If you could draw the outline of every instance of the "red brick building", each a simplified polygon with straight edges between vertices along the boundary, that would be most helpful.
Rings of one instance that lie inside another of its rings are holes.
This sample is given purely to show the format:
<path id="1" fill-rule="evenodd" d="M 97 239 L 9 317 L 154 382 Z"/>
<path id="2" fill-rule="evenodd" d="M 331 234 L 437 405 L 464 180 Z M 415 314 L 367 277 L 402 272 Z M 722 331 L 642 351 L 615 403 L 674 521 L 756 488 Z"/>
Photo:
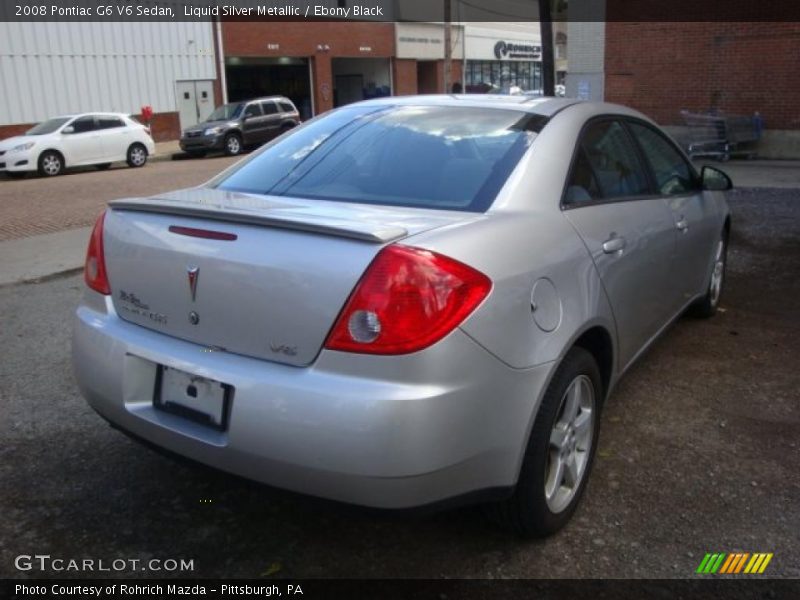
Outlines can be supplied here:
<path id="1" fill-rule="evenodd" d="M 343 22 L 233 22 L 222 22 L 222 46 L 224 55 L 226 87 L 229 101 L 265 94 L 283 94 L 293 99 L 305 118 L 353 101 L 379 96 L 444 92 L 443 61 L 427 61 L 421 66 L 416 59 L 397 59 L 395 23 Z M 453 81 L 461 81 L 461 64 L 455 61 L 452 76 Z"/>
<path id="2" fill-rule="evenodd" d="M 740 115 L 760 114 L 766 129 L 758 149 L 760 157 L 800 158 L 800 77 L 796 74 L 800 61 L 800 22 L 617 22 L 612 20 L 605 23 L 605 100 L 633 106 L 665 125 L 681 125 L 679 110 L 686 109 L 695 112 L 714 110 Z M 609 17 L 614 16 L 609 1 Z"/>

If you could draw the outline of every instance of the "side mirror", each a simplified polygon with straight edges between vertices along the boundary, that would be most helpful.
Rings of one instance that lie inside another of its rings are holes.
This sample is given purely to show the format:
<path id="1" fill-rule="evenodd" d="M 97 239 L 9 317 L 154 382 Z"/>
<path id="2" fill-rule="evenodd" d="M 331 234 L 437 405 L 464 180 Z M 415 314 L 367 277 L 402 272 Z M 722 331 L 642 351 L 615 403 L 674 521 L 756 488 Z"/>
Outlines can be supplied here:
<path id="1" fill-rule="evenodd" d="M 71 134 L 75 132 L 74 127 L 71 125 L 68 126 L 62 129 L 62 133 L 65 134 Z"/>
<path id="2" fill-rule="evenodd" d="M 701 170 L 701 179 L 703 189 L 709 191 L 726 191 L 733 188 L 733 183 L 729 176 L 722 171 L 714 167 L 708 166 L 703 166 Z"/>

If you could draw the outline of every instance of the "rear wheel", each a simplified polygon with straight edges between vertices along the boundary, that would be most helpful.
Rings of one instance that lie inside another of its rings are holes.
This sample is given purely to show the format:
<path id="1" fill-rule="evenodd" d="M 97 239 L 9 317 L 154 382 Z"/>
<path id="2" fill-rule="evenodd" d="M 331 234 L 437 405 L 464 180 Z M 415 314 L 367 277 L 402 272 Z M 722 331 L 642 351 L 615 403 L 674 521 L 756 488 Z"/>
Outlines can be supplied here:
<path id="1" fill-rule="evenodd" d="M 603 396 L 600 373 L 596 362 L 590 353 L 576 346 L 570 350 L 558 368 L 542 400 L 526 450 L 518 482 L 513 495 L 508 499 L 492 507 L 493 515 L 501 525 L 524 537 L 542 537 L 558 531 L 569 521 L 577 506 L 586 485 L 593 461 L 599 430 L 599 419 Z"/>
<path id="2" fill-rule="evenodd" d="M 225 137 L 224 142 L 224 150 L 226 155 L 231 156 L 235 156 L 241 153 L 243 148 L 242 143 L 242 139 L 238 134 L 234 133 L 230 133 Z"/>
<path id="3" fill-rule="evenodd" d="M 690 310 L 690 314 L 699 318 L 709 318 L 717 312 L 725 278 L 725 273 L 727 258 L 727 252 L 728 238 L 727 231 L 723 231 L 720 238 L 715 246 L 714 263 L 713 261 L 712 271 L 706 295 L 693 305 Z"/>
<path id="4" fill-rule="evenodd" d="M 62 155 L 55 151 L 49 150 L 42 153 L 39 158 L 38 165 L 38 170 L 40 175 L 48 177 L 56 176 L 62 173 L 64 166 L 64 161 Z"/>
<path id="5" fill-rule="evenodd" d="M 148 157 L 146 148 L 141 143 L 134 143 L 129 148 L 127 154 L 127 163 L 129 167 L 136 168 L 141 167 L 145 165 Z"/>

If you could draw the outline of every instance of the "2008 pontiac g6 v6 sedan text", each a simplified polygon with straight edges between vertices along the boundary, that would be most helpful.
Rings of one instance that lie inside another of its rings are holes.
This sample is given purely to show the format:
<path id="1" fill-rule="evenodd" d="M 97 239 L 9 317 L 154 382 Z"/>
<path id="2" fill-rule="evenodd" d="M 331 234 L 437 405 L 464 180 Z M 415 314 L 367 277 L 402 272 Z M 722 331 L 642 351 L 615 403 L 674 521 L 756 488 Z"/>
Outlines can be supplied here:
<path id="1" fill-rule="evenodd" d="M 723 192 L 732 185 L 725 174 L 707 167 L 699 175 L 678 147 L 641 113 L 619 106 L 548 98 L 459 96 L 386 98 L 347 106 L 307 122 L 200 187 L 148 198 L 116 200 L 97 221 L 89 244 L 85 273 L 88 288 L 77 312 L 73 343 L 74 370 L 90 406 L 115 426 L 144 441 L 229 472 L 303 493 L 380 508 L 408 508 L 454 500 L 491 501 L 499 520 L 524 535 L 547 535 L 564 525 L 575 510 L 592 464 L 602 406 L 618 379 L 668 324 L 688 309 L 708 317 L 715 312 L 722 289 L 730 218 Z"/>

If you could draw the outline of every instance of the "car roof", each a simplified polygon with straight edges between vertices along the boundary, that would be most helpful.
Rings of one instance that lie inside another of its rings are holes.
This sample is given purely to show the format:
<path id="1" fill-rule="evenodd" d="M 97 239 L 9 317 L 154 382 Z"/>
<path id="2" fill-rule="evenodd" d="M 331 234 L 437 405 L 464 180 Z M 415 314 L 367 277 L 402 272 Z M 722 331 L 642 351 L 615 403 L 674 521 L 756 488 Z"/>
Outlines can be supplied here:
<path id="1" fill-rule="evenodd" d="M 91 112 L 86 112 L 70 114 L 65 114 L 57 116 L 50 118 L 57 119 L 69 119 L 86 116 L 93 116 L 98 115 L 103 116 L 130 117 L 129 113 L 110 112 L 104 111 L 89 111 Z"/>
<path id="2" fill-rule="evenodd" d="M 274 96 L 269 96 L 254 98 L 247 100 L 239 101 L 246 103 L 251 102 L 271 100 L 290 101 L 288 97 L 277 95 L 272 95 Z"/>
<path id="3" fill-rule="evenodd" d="M 397 96 L 379 98 L 360 102 L 361 105 L 387 106 L 420 105 L 439 106 L 466 106 L 475 108 L 496 109 L 510 109 L 519 110 L 544 116 L 549 118 L 572 106 L 583 106 L 583 114 L 617 114 L 644 117 L 639 112 L 621 105 L 598 102 L 590 102 L 573 98 L 514 95 L 484 94 L 440 94 L 435 95 Z"/>

